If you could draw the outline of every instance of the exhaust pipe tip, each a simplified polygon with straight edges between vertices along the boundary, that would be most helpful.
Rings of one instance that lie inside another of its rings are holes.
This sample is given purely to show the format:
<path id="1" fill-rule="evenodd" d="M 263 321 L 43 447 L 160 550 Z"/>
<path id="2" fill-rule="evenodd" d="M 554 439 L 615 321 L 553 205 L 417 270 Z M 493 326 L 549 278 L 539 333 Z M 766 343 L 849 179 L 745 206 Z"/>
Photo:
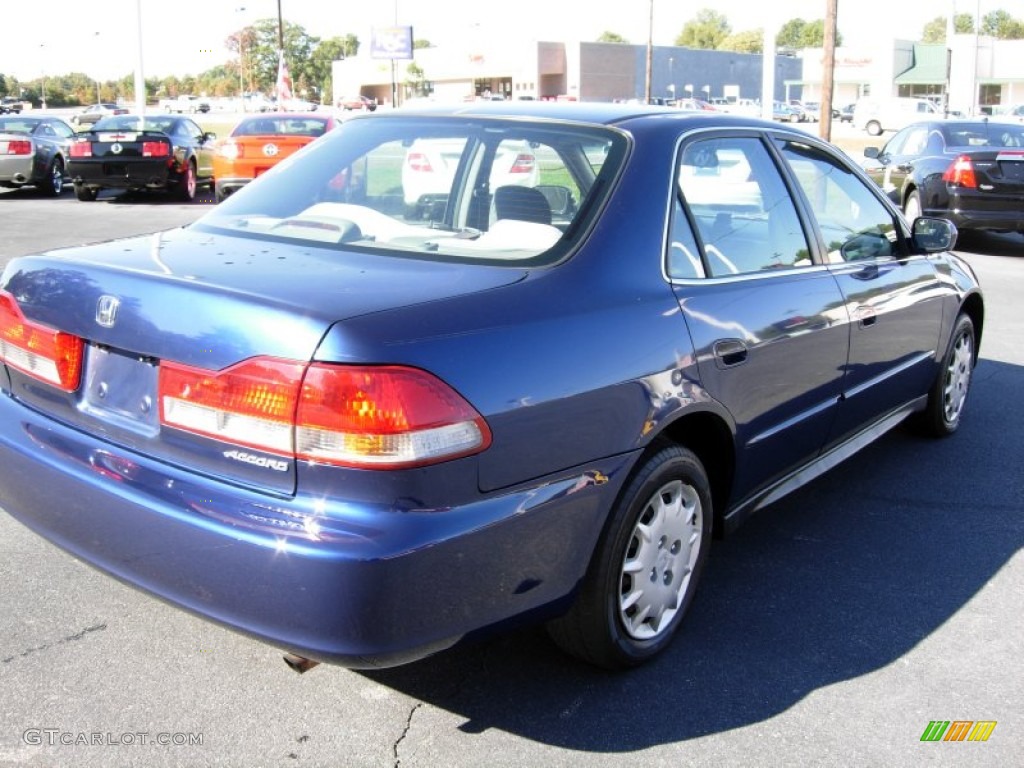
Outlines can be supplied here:
<path id="1" fill-rule="evenodd" d="M 291 653 L 287 653 L 282 656 L 284 661 L 294 672 L 302 674 L 312 669 L 320 664 L 320 662 L 311 660 Z"/>

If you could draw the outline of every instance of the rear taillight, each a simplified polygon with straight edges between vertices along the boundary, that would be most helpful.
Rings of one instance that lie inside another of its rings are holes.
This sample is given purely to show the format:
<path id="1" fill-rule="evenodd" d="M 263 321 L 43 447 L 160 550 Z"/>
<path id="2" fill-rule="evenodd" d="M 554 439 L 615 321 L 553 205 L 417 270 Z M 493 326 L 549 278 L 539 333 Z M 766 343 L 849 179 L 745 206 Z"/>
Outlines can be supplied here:
<path id="1" fill-rule="evenodd" d="M 482 417 L 460 396 L 440 380 L 421 370 L 394 366 L 364 367 L 303 363 L 267 358 L 255 358 L 216 372 L 170 363 L 161 363 L 159 381 L 161 423 L 226 442 L 294 458 L 353 467 L 395 468 L 424 465 L 479 452 L 490 444 L 490 432 Z"/>
<path id="2" fill-rule="evenodd" d="M 166 362 L 159 366 L 159 398 L 161 423 L 227 442 L 285 455 L 294 454 L 294 423 L 298 390 L 304 368 L 301 363 L 258 357 L 217 372 Z"/>
<path id="3" fill-rule="evenodd" d="M 535 157 L 530 154 L 520 153 L 522 154 L 518 154 L 510 169 L 510 173 L 529 173 L 533 171 L 535 164 Z"/>
<path id="4" fill-rule="evenodd" d="M 973 164 L 970 157 L 966 155 L 959 155 L 946 170 L 942 177 L 944 182 L 955 184 L 967 188 L 977 189 L 977 183 Z"/>
<path id="5" fill-rule="evenodd" d="M 231 160 L 235 160 L 244 157 L 244 149 L 242 145 L 229 141 L 219 146 L 216 151 L 221 156 Z"/>
<path id="6" fill-rule="evenodd" d="M 9 293 L 0 290 L 0 361 L 30 376 L 67 392 L 73 392 L 78 388 L 81 376 L 83 353 L 83 342 L 81 338 L 26 320 L 17 303 Z"/>
<path id="7" fill-rule="evenodd" d="M 349 466 L 399 467 L 427 464 L 483 451 L 490 444 L 490 432 L 484 420 L 469 403 L 442 381 L 422 370 L 395 366 L 365 367 L 313 364 L 306 373 L 297 415 L 296 456 L 310 460 Z"/>
<path id="8" fill-rule="evenodd" d="M 29 155 L 33 153 L 32 144 L 30 140 L 25 140 L 15 139 L 7 142 L 7 155 Z"/>
<path id="9" fill-rule="evenodd" d="M 142 157 L 168 157 L 170 154 L 170 147 L 166 142 L 158 141 L 144 141 L 142 144 Z"/>
<path id="10" fill-rule="evenodd" d="M 71 143 L 69 153 L 71 158 L 81 158 L 92 157 L 92 143 L 87 140 L 80 140 Z"/>
<path id="11" fill-rule="evenodd" d="M 406 162 L 410 170 L 418 172 L 432 172 L 433 170 L 428 158 L 425 154 L 418 152 L 413 152 L 408 154 Z"/>

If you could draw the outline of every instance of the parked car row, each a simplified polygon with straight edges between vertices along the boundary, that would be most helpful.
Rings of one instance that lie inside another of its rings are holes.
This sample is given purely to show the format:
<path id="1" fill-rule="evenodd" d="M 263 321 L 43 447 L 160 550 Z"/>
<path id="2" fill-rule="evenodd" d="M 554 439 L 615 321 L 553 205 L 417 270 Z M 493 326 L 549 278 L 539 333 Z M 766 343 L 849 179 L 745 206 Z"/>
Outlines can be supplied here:
<path id="1" fill-rule="evenodd" d="M 190 117 L 172 115 L 149 117 L 142 123 L 115 104 L 96 104 L 76 117 L 88 129 L 77 133 L 59 117 L 11 115 L 0 118 L 0 188 L 35 186 L 48 195 L 58 196 L 70 181 L 79 200 L 94 201 L 103 189 L 166 191 L 185 201 L 194 200 L 198 187 L 209 186 L 218 203 L 339 124 L 330 114 L 270 113 L 247 116 L 223 140 L 202 130 Z M 884 147 L 868 147 L 863 164 L 865 170 L 911 221 L 921 214 L 951 219 L 961 229 L 984 229 L 1005 232 L 1024 232 L 1024 126 L 1007 118 L 976 120 L 919 121 L 897 133 Z M 447 206 L 462 147 L 445 139 L 421 140 L 405 149 L 400 181 L 405 214 L 410 221 L 435 218 Z M 530 147 L 506 145 L 493 161 L 491 186 L 537 186 L 539 161 Z M 775 120 L 797 123 L 801 118 L 792 105 L 775 102 Z M 839 120 L 852 119 L 853 104 L 839 111 Z M 683 105 L 684 109 L 706 110 L 701 103 Z M 570 195 L 566 203 L 569 210 L 579 201 Z"/>
<path id="2" fill-rule="evenodd" d="M 218 141 L 215 134 L 203 131 L 193 119 L 183 115 L 149 115 L 142 119 L 117 106 L 98 104 L 79 114 L 76 123 L 83 127 L 77 132 L 61 118 L 46 116 L 5 116 L 0 119 L 0 187 L 17 188 L 31 185 L 53 196 L 60 195 L 68 181 L 72 183 L 79 201 L 94 201 L 104 189 L 170 192 L 183 201 L 194 200 L 198 187 L 207 186 L 214 190 L 218 202 L 338 124 L 330 115 L 291 113 L 269 113 L 243 118 L 226 138 Z"/>

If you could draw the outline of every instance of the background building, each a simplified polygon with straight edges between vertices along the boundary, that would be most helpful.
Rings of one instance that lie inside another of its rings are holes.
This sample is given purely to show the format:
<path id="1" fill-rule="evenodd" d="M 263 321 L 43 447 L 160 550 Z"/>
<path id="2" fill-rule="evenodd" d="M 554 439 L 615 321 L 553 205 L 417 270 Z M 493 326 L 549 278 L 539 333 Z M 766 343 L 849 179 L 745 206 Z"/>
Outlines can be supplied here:
<path id="1" fill-rule="evenodd" d="M 948 85 L 949 109 L 966 114 L 994 111 L 1024 102 L 1024 40 L 1003 40 L 971 34 L 954 35 L 950 44 L 928 44 L 896 39 L 868 48 L 837 48 L 835 56 L 833 105 L 837 107 L 867 96 L 925 97 L 942 104 Z M 823 50 L 807 49 L 799 53 L 804 65 L 800 77 L 785 81 L 787 91 L 802 91 L 805 100 L 820 100 L 823 71 Z"/>
<path id="2" fill-rule="evenodd" d="M 647 46 L 589 42 L 550 42 L 516 43 L 489 45 L 484 50 L 471 45 L 468 49 L 435 48 L 417 49 L 413 61 L 395 61 L 395 73 L 400 102 L 427 95 L 438 101 L 456 101 L 489 96 L 493 97 L 603 101 L 644 99 L 646 86 Z M 760 99 L 762 84 L 762 59 L 760 55 L 656 45 L 652 51 L 652 98 L 717 97 Z M 360 94 L 376 98 L 381 104 L 391 101 L 391 62 L 362 56 L 334 63 L 335 100 Z M 800 80 L 803 63 L 799 57 L 776 57 L 775 64 L 776 99 L 785 96 L 785 82 Z"/>

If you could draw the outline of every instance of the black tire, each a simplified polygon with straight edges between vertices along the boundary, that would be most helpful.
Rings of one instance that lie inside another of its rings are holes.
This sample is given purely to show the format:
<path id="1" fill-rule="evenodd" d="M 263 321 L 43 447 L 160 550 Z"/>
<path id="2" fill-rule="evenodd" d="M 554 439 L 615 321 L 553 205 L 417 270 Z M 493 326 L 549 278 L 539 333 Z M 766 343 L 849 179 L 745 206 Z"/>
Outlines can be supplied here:
<path id="1" fill-rule="evenodd" d="M 903 205 L 903 209 L 906 219 L 912 224 L 914 220 L 922 214 L 920 199 L 919 193 L 915 190 L 909 193 Z"/>
<path id="2" fill-rule="evenodd" d="M 924 434 L 934 437 L 946 437 L 956 432 L 959 427 L 969 391 L 975 361 L 976 337 L 973 322 L 969 316 L 961 314 L 956 321 L 939 371 L 929 393 L 926 409 L 916 416 L 916 425 Z"/>
<path id="3" fill-rule="evenodd" d="M 82 185 L 75 185 L 75 190 L 76 197 L 79 201 L 88 202 L 96 201 L 99 190 L 95 188 L 89 187 Z"/>
<path id="4" fill-rule="evenodd" d="M 611 515 L 571 611 L 547 625 L 550 636 L 563 650 L 590 663 L 612 670 L 632 667 L 651 659 L 669 646 L 691 602 L 710 547 L 713 512 L 708 479 L 702 464 L 692 452 L 674 445 L 663 448 L 646 461 L 627 486 Z"/>
<path id="5" fill-rule="evenodd" d="M 45 178 L 40 181 L 40 189 L 47 195 L 55 197 L 60 196 L 64 187 L 64 163 L 61 157 L 57 156 L 53 160 L 48 169 Z"/>
<path id="6" fill-rule="evenodd" d="M 191 202 L 196 198 L 197 184 L 197 175 L 195 163 L 190 160 L 182 173 L 175 189 L 177 199 L 184 202 Z"/>
<path id="7" fill-rule="evenodd" d="M 868 134 L 872 136 L 877 136 L 881 135 L 882 131 L 882 127 L 880 123 L 876 121 L 872 120 L 866 123 L 865 128 Z"/>
<path id="8" fill-rule="evenodd" d="M 215 201 L 218 204 L 224 201 L 230 195 L 222 188 L 214 183 L 210 186 L 212 186 L 214 191 Z"/>

